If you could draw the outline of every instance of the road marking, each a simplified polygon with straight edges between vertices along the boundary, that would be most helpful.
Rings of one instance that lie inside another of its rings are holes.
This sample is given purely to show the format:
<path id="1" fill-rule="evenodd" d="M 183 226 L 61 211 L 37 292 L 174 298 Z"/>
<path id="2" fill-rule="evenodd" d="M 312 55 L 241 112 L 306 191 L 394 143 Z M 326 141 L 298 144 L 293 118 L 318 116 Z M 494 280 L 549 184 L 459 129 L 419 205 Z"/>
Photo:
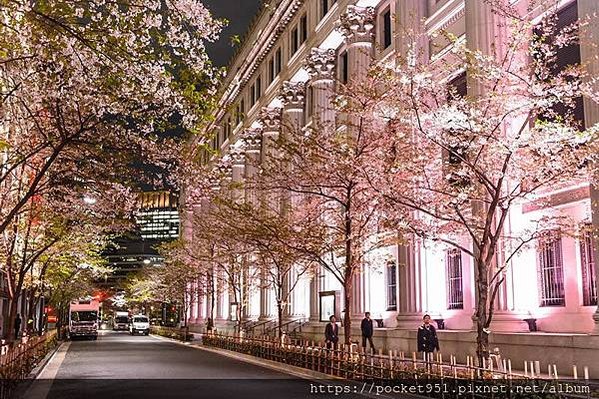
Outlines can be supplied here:
<path id="1" fill-rule="evenodd" d="M 55 378 L 65 358 L 71 343 L 71 341 L 63 342 L 56 352 L 52 356 L 46 365 L 38 375 L 27 391 L 25 397 L 29 399 L 43 399 L 47 398 L 49 392 L 53 381 Z"/>

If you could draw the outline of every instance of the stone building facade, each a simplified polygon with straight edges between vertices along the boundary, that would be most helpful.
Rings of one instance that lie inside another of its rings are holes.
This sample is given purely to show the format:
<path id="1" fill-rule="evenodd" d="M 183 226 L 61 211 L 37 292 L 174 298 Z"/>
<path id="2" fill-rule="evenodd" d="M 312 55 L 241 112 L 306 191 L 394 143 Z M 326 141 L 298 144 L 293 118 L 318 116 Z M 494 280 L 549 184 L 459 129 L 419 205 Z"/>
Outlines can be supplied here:
<path id="1" fill-rule="evenodd" d="M 501 36 L 496 30 L 496 17 L 483 0 L 280 0 L 266 8 L 257 19 L 232 63 L 220 94 L 218 111 L 211 129 L 215 134 L 211 146 L 232 158 L 232 181 L 240 181 L 256 172 L 254 161 L 264 159 L 269 143 L 286 126 L 303 127 L 316 116 L 325 122 L 335 118 L 331 99 L 338 85 L 365 73 L 372 63 L 391 63 L 409 47 L 401 33 L 404 29 L 419 29 L 422 21 L 429 37 L 418 44 L 426 63 L 444 57 L 450 45 L 434 32 L 445 30 L 483 51 L 499 44 Z M 516 364 L 525 360 L 540 360 L 557 364 L 564 370 L 570 370 L 573 363 L 590 366 L 593 376 L 599 375 L 599 311 L 597 304 L 597 243 L 590 236 L 579 239 L 563 237 L 545 247 L 528 248 L 512 261 L 500 293 L 490 341 Z M 416 330 L 424 313 L 431 314 L 441 329 L 439 333 L 443 351 L 463 358 L 474 350 L 473 324 L 475 276 L 471 258 L 458 252 L 427 245 L 423 246 L 396 246 L 383 249 L 394 259 L 375 270 L 365 270 L 356 277 L 353 308 L 356 321 L 368 310 L 379 323 L 374 335 L 379 347 L 415 351 Z M 313 276 L 300 278 L 286 312 L 289 327 L 320 340 L 327 315 L 341 312 L 341 286 L 330 274 L 323 270 Z M 598 224 L 598 212 L 594 212 L 590 201 L 597 198 L 595 190 L 586 183 L 547 194 L 551 203 L 581 223 Z M 276 310 L 269 289 L 253 290 L 244 317 L 251 323 L 267 322 L 275 317 Z M 545 209 L 533 202 L 514 209 L 509 228 L 522 229 Z M 216 326 L 222 329 L 230 325 L 234 312 L 226 290 L 220 290 L 216 303 Z M 568 0 L 559 2 L 562 11 L 584 16 L 599 11 L 599 2 L 592 0 Z M 189 321 L 198 330 L 202 329 L 208 314 L 208 298 L 194 298 Z M 596 48 L 582 40 L 579 57 L 594 71 L 599 71 Z M 183 218 L 183 235 L 193 236 L 193 214 L 201 211 L 201 206 L 187 206 Z M 597 104 L 584 103 L 584 116 L 587 127 L 599 121 Z M 543 277 L 545 268 L 555 270 L 550 281 Z M 530 332 L 533 322 L 538 330 Z"/>

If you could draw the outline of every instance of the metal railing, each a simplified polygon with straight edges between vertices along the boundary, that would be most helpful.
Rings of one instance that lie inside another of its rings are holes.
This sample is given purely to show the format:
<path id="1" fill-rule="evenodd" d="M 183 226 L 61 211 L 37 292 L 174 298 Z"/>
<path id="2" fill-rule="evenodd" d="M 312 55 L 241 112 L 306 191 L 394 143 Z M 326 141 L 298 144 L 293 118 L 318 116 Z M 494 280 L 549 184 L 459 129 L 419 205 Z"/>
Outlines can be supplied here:
<path id="1" fill-rule="evenodd" d="M 9 398 L 12 394 L 18 383 L 26 379 L 29 374 L 40 361 L 46 356 L 49 351 L 57 345 L 58 341 L 57 329 L 45 333 L 41 336 L 24 337 L 20 342 L 16 342 L 11 345 L 3 346 L 0 355 L 0 399 Z"/>
<path id="2" fill-rule="evenodd" d="M 558 377 L 555 367 L 549 369 L 550 374 L 542 375 L 538 369 L 524 372 L 512 371 L 511 361 L 503 359 L 492 359 L 479 368 L 470 356 L 466 364 L 458 364 L 454 355 L 445 360 L 441 354 L 426 356 L 395 351 L 373 354 L 359 350 L 356 345 L 340 345 L 336 348 L 328 348 L 324 343 L 311 341 L 305 344 L 293 344 L 289 339 L 283 340 L 270 337 L 242 337 L 209 333 L 202 336 L 202 345 L 248 354 L 259 358 L 282 363 L 346 379 L 392 387 L 407 381 L 420 386 L 441 387 L 443 392 L 432 389 L 427 392 L 418 392 L 430 396 L 483 398 L 492 397 L 521 397 L 540 386 L 562 391 L 565 383 L 570 389 L 570 395 L 561 395 L 561 397 L 591 398 L 599 396 L 599 388 L 589 380 L 588 369 L 583 369 L 579 379 Z M 500 392 L 504 388 L 508 394 L 488 395 L 494 392 Z"/>

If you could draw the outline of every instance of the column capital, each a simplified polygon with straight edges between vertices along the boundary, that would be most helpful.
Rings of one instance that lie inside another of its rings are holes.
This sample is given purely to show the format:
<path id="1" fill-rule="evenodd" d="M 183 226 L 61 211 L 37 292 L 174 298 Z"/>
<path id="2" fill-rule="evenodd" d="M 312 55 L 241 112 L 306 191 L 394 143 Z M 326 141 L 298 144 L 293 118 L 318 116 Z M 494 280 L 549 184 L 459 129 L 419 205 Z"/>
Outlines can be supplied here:
<path id="1" fill-rule="evenodd" d="M 229 154 L 231 161 L 233 167 L 241 167 L 245 165 L 245 150 L 239 147 L 231 148 Z"/>
<path id="2" fill-rule="evenodd" d="M 360 7 L 353 5 L 349 5 L 345 13 L 341 14 L 340 19 L 340 24 L 339 29 L 344 36 L 348 44 L 363 43 L 373 43 L 373 31 L 375 24 L 375 9 L 372 7 Z"/>
<path id="3" fill-rule="evenodd" d="M 242 137 L 243 142 L 244 146 L 246 152 L 258 152 L 261 150 L 262 140 L 262 129 L 258 128 L 250 128 L 245 130 L 244 131 Z"/>
<path id="4" fill-rule="evenodd" d="M 297 82 L 285 81 L 281 88 L 281 92 L 279 96 L 284 105 L 284 110 L 299 109 L 303 109 L 304 105 L 305 95 L 305 82 Z"/>
<path id="5" fill-rule="evenodd" d="M 307 66 L 312 79 L 312 82 L 324 80 L 335 80 L 335 70 L 336 52 L 332 49 L 327 49 L 313 48 L 307 58 Z"/>
<path id="6" fill-rule="evenodd" d="M 282 109 L 274 107 L 263 107 L 260 112 L 259 116 L 259 120 L 262 125 L 264 132 L 278 132 L 280 129 L 281 123 Z"/>
<path id="7" fill-rule="evenodd" d="M 231 158 L 227 159 L 221 159 L 215 167 L 214 172 L 215 175 L 212 181 L 219 185 L 223 179 L 230 179 L 232 174 L 232 169 Z"/>

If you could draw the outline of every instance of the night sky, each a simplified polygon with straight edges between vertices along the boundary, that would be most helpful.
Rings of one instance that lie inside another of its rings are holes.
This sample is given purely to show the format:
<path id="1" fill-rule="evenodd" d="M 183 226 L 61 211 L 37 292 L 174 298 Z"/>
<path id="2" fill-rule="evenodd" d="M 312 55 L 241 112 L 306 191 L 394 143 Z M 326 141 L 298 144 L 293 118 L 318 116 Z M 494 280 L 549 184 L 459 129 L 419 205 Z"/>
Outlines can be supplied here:
<path id="1" fill-rule="evenodd" d="M 262 0 L 203 0 L 203 2 L 216 18 L 225 18 L 229 21 L 229 25 L 222 31 L 218 42 L 208 44 L 208 52 L 215 66 L 226 66 L 234 52 L 235 49 L 231 43 L 231 37 L 237 35 L 242 38 L 246 32 L 249 25 L 258 11 Z"/>

